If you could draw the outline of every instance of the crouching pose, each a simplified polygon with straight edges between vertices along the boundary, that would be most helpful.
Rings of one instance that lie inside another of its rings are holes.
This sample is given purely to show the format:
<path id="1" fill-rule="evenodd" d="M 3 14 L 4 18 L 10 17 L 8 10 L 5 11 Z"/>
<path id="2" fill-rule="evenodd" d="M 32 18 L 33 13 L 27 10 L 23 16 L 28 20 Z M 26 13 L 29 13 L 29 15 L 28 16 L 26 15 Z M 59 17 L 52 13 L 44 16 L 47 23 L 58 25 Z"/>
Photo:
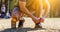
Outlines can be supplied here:
<path id="1" fill-rule="evenodd" d="M 50 8 L 50 6 L 48 0 L 34 0 L 36 5 L 36 10 L 34 10 L 35 11 L 35 16 L 30 12 L 30 10 L 28 10 L 28 8 L 26 8 L 26 0 L 20 0 L 18 1 L 18 6 L 19 6 L 19 8 L 17 7 L 16 8 L 13 8 L 17 10 L 15 12 L 13 11 L 14 13 L 12 13 L 12 21 L 11 21 L 12 23 L 11 24 L 14 24 L 11 26 L 13 28 L 16 27 L 15 23 L 16 23 L 16 21 L 20 20 L 20 22 L 19 22 L 20 24 L 19 25 L 21 27 L 23 25 L 23 20 L 22 23 L 22 24 L 20 19 L 21 19 L 21 17 L 23 14 L 25 14 L 31 18 L 32 18 L 33 22 L 35 23 L 35 28 L 42 28 L 42 25 L 41 25 L 42 22 L 44 22 L 44 19 L 46 16 Z M 43 10 L 44 12 L 42 12 Z M 15 12 L 17 12 L 15 13 Z M 14 15 L 14 14 L 16 14 Z M 33 3 L 32 3 L 33 4 Z M 18 8 L 18 9 L 17 8 Z M 33 12 L 33 11 L 32 11 Z M 21 24 L 21 25 L 20 25 Z"/>
<path id="2" fill-rule="evenodd" d="M 18 28 L 23 26 L 24 19 L 22 17 L 22 13 L 19 8 L 18 6 L 15 6 L 12 11 L 11 14 L 12 14 L 11 19 L 12 17 L 11 24 L 11 28 L 16 28 L 16 22 L 19 21 Z"/>

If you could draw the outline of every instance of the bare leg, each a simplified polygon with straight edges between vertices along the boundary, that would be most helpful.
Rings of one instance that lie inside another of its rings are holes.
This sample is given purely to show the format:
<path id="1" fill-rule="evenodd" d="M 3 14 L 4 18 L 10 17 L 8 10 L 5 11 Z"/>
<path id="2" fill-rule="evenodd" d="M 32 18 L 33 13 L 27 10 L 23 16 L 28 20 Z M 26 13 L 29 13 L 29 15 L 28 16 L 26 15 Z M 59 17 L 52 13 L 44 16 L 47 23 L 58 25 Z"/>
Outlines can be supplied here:
<path id="1" fill-rule="evenodd" d="M 16 24 L 17 20 L 16 18 L 12 18 L 11 23 L 11 28 L 16 28 Z"/>
<path id="2" fill-rule="evenodd" d="M 41 2 L 38 1 L 36 8 L 36 13 L 35 13 L 37 18 L 41 18 L 42 14 L 42 10 L 43 8 L 42 4 L 42 0 L 39 1 Z M 41 28 L 43 27 L 38 25 L 41 25 L 41 21 L 39 21 L 39 22 L 34 25 L 36 25 L 35 28 Z"/>
<path id="3" fill-rule="evenodd" d="M 22 19 L 23 14 L 24 13 L 20 12 L 18 17 L 19 25 L 18 23 L 18 28 L 22 28 L 23 27 L 24 19 L 23 17 Z"/>

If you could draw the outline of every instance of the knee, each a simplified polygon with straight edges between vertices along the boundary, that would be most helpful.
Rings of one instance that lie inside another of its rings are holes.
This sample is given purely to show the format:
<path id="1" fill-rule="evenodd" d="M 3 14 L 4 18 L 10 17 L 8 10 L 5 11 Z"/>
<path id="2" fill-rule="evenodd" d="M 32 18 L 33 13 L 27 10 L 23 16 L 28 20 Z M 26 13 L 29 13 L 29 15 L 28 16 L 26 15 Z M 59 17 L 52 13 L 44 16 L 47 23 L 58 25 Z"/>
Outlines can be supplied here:
<path id="1" fill-rule="evenodd" d="M 17 19 L 13 19 L 10 21 L 16 23 L 17 21 Z"/>

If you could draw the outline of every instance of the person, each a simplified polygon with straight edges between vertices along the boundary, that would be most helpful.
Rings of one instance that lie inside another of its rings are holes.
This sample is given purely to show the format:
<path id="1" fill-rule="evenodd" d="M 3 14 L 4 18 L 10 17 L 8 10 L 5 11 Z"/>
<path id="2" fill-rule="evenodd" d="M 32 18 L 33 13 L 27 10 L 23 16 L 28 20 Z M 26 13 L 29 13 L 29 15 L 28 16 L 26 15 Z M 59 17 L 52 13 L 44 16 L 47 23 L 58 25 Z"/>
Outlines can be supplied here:
<path id="1" fill-rule="evenodd" d="M 22 12 L 19 11 L 19 7 L 17 6 L 15 6 L 11 12 L 12 16 L 10 17 L 12 18 L 11 22 L 11 26 L 12 28 L 16 28 L 16 22 L 19 21 L 19 23 L 18 28 L 24 26 L 22 25 L 24 21 L 24 19 L 20 17 L 22 17 Z"/>
<path id="2" fill-rule="evenodd" d="M 3 18 L 8 19 L 10 18 L 10 14 L 7 10 L 6 16 Z"/>
<path id="3" fill-rule="evenodd" d="M 28 10 L 28 8 L 26 7 L 26 0 L 20 0 L 18 1 L 18 6 L 19 8 L 17 9 L 17 7 L 16 7 L 16 11 L 19 11 L 19 12 L 17 12 L 18 14 L 15 14 L 15 16 L 12 17 L 12 22 L 14 25 L 11 24 L 11 25 L 14 26 L 13 29 L 15 27 L 16 28 L 15 22 L 16 23 L 16 21 L 18 21 L 21 17 L 24 14 L 26 14 L 28 17 L 32 18 L 33 22 L 35 23 L 35 28 L 42 28 L 42 25 L 41 24 L 42 22 L 44 22 L 44 18 L 46 17 L 50 8 L 50 5 L 49 3 L 48 0 L 34 0 L 37 4 L 36 4 L 37 6 L 36 6 L 35 16 L 30 12 L 30 10 Z M 24 24 L 20 22 L 18 22 L 21 23 L 21 26 L 20 27 Z M 44 11 L 43 13 L 42 11 Z M 12 15 L 13 15 L 13 12 Z M 17 16 L 15 17 L 15 16 Z M 16 18 L 16 17 L 18 17 Z M 18 15 L 18 16 L 17 15 Z M 18 19 L 19 18 L 19 19 Z M 23 22 L 23 21 L 22 21 Z M 14 25 L 15 25 L 15 26 Z"/>
<path id="4" fill-rule="evenodd" d="M 4 18 L 6 10 L 5 4 L 2 4 L 1 9 L 1 18 Z"/>

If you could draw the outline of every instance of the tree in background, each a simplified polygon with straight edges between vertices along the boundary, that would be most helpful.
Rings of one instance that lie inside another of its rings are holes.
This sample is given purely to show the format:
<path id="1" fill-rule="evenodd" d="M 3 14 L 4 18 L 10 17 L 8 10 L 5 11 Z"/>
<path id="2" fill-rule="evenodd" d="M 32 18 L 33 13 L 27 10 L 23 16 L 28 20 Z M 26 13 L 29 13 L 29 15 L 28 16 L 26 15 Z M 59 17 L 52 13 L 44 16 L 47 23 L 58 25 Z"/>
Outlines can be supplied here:
<path id="1" fill-rule="evenodd" d="M 60 11 L 59 13 L 60 9 L 60 0 L 49 0 L 51 6 L 50 11 L 50 17 L 60 17 Z"/>

